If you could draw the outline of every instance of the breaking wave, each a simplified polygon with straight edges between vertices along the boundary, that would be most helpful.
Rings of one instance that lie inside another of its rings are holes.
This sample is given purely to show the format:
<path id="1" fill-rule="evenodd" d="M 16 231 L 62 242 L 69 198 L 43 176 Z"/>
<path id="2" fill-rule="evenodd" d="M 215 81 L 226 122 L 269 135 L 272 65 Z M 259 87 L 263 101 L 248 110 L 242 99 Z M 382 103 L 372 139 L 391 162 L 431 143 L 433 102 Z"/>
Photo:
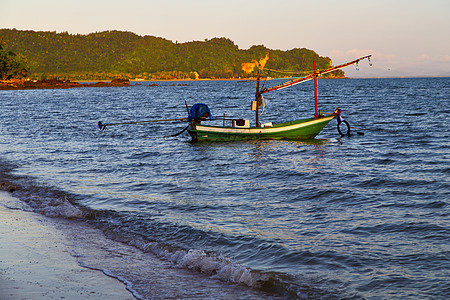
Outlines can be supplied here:
<path id="1" fill-rule="evenodd" d="M 21 186 L 4 179 L 0 184 L 0 190 L 8 191 L 15 197 L 26 203 L 27 208 L 33 211 L 52 218 L 59 218 L 79 220 L 88 222 L 101 229 L 107 238 L 136 248 L 146 253 L 151 253 L 163 261 L 168 261 L 176 268 L 186 269 L 196 273 L 204 274 L 215 280 L 246 286 L 250 288 L 270 292 L 274 292 L 274 283 L 281 284 L 273 276 L 247 268 L 223 256 L 197 249 L 179 249 L 153 241 L 149 242 L 138 236 L 131 236 L 127 233 L 118 231 L 114 223 L 122 223 L 118 219 L 114 219 L 111 212 L 101 212 L 79 206 L 73 202 L 73 197 L 53 189 L 42 187 L 38 187 L 33 184 L 25 184 Z M 106 275 L 115 278 L 124 283 L 129 291 L 138 299 L 145 299 L 133 289 L 133 284 L 126 278 L 116 276 L 113 271 L 92 267 L 80 261 L 80 266 L 91 269 L 101 271 Z M 100 221 L 96 218 L 102 218 L 106 215 L 109 222 Z"/>

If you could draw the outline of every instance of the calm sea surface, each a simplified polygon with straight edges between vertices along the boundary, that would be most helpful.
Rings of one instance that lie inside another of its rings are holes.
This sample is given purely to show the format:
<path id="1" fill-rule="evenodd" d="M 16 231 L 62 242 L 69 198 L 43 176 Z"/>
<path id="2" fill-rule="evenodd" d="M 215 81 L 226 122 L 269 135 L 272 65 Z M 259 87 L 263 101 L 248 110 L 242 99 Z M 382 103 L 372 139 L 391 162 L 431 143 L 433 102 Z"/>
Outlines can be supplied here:
<path id="1" fill-rule="evenodd" d="M 360 79 L 319 81 L 319 106 L 325 113 L 341 107 L 343 116 L 354 128 L 352 137 L 339 137 L 334 119 L 313 141 L 261 141 L 222 143 L 191 143 L 187 132 L 175 137 L 166 137 L 182 130 L 187 124 L 175 122 L 112 126 L 100 133 L 97 121 L 104 123 L 187 117 L 185 101 L 190 105 L 199 102 L 208 104 L 213 115 L 254 119 L 249 106 L 255 91 L 253 82 L 221 81 L 186 82 L 187 86 L 172 86 L 173 82 L 159 82 L 157 86 L 148 86 L 148 81 L 134 87 L 52 90 L 0 91 L 0 180 L 18 185 L 20 189 L 13 194 L 44 215 L 76 218 L 102 229 L 114 244 L 126 243 L 136 248 L 136 253 L 150 253 L 175 272 L 183 272 L 192 277 L 192 287 L 182 287 L 167 281 L 165 294 L 152 292 L 152 284 L 168 275 L 157 273 L 146 260 L 126 268 L 131 255 L 115 258 L 113 263 L 97 258 L 95 268 L 105 268 L 131 283 L 136 297 L 152 299 L 172 295 L 189 298 L 412 299 L 449 299 L 450 292 L 450 78 L 419 78 L 415 79 Z M 280 122 L 313 116 L 314 110 L 312 82 L 268 94 L 268 101 L 261 122 Z M 170 293 L 183 289 L 184 294 Z M 222 294 L 214 294 L 217 287 Z"/>

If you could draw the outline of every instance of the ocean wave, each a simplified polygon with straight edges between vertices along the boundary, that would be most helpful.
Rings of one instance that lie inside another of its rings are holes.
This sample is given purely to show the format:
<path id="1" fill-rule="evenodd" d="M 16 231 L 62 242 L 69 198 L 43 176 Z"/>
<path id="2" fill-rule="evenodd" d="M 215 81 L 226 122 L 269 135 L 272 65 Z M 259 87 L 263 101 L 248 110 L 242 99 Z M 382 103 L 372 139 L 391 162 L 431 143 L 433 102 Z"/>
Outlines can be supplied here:
<path id="1" fill-rule="evenodd" d="M 111 239 L 134 247 L 144 252 L 150 252 L 162 260 L 169 261 L 176 267 L 185 269 L 207 275 L 214 279 L 225 282 L 243 285 L 247 286 L 251 288 L 260 289 L 269 278 L 268 276 L 261 276 L 261 274 L 243 266 L 223 256 L 218 256 L 212 253 L 208 253 L 204 250 L 194 249 L 185 250 L 181 249 L 176 249 L 161 244 L 157 242 L 148 242 L 138 237 L 127 237 L 107 227 L 102 228 L 106 236 Z M 36 212 L 49 217 L 56 218 L 87 220 L 93 218 L 97 215 L 103 213 L 79 207 L 70 200 L 68 196 L 62 193 L 41 187 L 22 187 L 9 182 L 4 182 L 0 184 L 0 189 L 10 192 L 17 198 L 24 202 Z M 132 285 L 124 278 L 119 278 L 113 275 L 110 271 L 91 267 L 80 262 L 80 266 L 101 271 L 107 275 L 115 278 L 126 284 L 128 290 L 129 288 L 137 299 L 143 299 L 132 290 Z"/>
<path id="2" fill-rule="evenodd" d="M 67 195 L 60 192 L 53 191 L 42 187 L 32 187 L 30 186 L 24 187 L 9 181 L 3 181 L 0 185 L 0 190 L 8 191 L 15 197 L 23 201 L 34 211 L 49 217 L 57 217 L 71 219 L 81 219 L 86 218 L 87 212 L 73 204 L 69 199 Z M 0 176 L 1 178 L 5 176 Z"/>
<path id="3" fill-rule="evenodd" d="M 114 232 L 105 226 L 104 231 L 109 238 L 135 247 L 145 252 L 151 252 L 161 259 L 172 262 L 175 266 L 208 275 L 225 282 L 241 284 L 254 288 L 260 287 L 260 275 L 245 267 L 225 257 L 205 252 L 204 250 L 194 249 L 185 250 L 179 249 L 173 249 L 155 242 L 147 242 L 135 237 L 126 237 L 122 234 L 112 233 Z M 100 213 L 95 211 L 82 208 L 71 202 L 69 196 L 61 192 L 42 187 L 37 187 L 31 184 L 27 184 L 27 186 L 20 186 L 7 181 L 0 184 L 0 189 L 10 192 L 15 197 L 21 200 L 27 204 L 35 211 L 49 217 L 55 217 L 59 218 L 87 220 Z"/>
<path id="4" fill-rule="evenodd" d="M 241 284 L 254 288 L 260 288 L 262 279 L 261 275 L 225 257 L 216 255 L 199 249 L 191 249 L 187 250 L 179 249 L 171 249 L 171 247 L 162 245 L 156 242 L 147 242 L 134 238 L 127 238 L 115 236 L 109 234 L 109 237 L 135 247 L 145 252 L 151 252 L 161 259 L 173 263 L 176 267 L 188 269 L 192 271 L 208 275 L 216 279 L 226 282 Z"/>

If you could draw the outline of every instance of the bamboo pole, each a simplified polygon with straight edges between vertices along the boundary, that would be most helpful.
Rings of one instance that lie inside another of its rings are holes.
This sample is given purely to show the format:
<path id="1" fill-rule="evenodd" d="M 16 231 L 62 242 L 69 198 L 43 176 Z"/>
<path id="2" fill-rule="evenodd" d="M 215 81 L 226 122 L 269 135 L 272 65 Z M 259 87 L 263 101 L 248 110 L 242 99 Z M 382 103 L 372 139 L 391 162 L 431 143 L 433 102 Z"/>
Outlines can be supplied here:
<path id="1" fill-rule="evenodd" d="M 187 118 L 175 118 L 171 119 L 167 119 L 151 120 L 142 121 L 126 122 L 111 123 L 103 124 L 100 120 L 98 123 L 98 127 L 102 130 L 104 130 L 107 126 L 120 125 L 136 124 L 143 123 L 163 122 L 173 121 L 177 121 L 186 122 L 187 120 Z"/>

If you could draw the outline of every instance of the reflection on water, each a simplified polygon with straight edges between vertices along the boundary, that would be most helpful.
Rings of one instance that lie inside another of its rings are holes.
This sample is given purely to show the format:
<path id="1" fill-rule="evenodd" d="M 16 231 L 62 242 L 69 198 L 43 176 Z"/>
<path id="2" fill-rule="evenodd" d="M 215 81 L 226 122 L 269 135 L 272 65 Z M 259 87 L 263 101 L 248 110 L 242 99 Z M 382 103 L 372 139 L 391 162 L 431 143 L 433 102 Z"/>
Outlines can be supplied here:
<path id="1" fill-rule="evenodd" d="M 248 92 L 249 85 L 232 82 L 191 82 L 181 89 L 162 85 L 151 88 L 144 85 L 130 88 L 26 91 L 0 91 L 4 109 L 0 110 L 0 155 L 2 175 L 23 188 L 16 192 L 40 211 L 67 213 L 68 199 L 76 205 L 90 210 L 90 219 L 111 237 L 157 255 L 174 266 L 205 274 L 229 282 L 238 282 L 258 288 L 261 281 L 284 298 L 443 298 L 449 280 L 442 280 L 442 270 L 448 268 L 446 241 L 448 234 L 448 141 L 449 113 L 443 109 L 450 99 L 448 78 L 435 79 L 379 80 L 328 80 L 321 83 L 321 106 L 326 112 L 341 105 L 344 118 L 353 126 L 365 131 L 365 135 L 339 136 L 334 121 L 327 125 L 317 139 L 304 141 L 256 141 L 192 144 L 188 135 L 163 138 L 184 128 L 184 123 L 167 123 L 146 125 L 112 126 L 100 134 L 97 121 L 109 122 L 166 119 L 186 116 L 184 100 L 191 104 L 201 101 L 208 104 L 214 115 L 226 114 L 246 118 L 253 116 L 247 105 L 253 94 Z M 262 122 L 281 122 L 309 116 L 313 113 L 310 87 L 298 85 L 292 89 L 295 95 L 285 92 L 278 94 L 266 108 Z M 415 89 L 434 90 L 440 105 L 429 105 L 431 93 L 415 92 Z M 146 278 L 138 269 L 123 276 Z M 150 283 L 137 280 L 133 283 L 149 289 Z M 126 261 L 118 259 L 118 264 L 126 265 Z"/>

